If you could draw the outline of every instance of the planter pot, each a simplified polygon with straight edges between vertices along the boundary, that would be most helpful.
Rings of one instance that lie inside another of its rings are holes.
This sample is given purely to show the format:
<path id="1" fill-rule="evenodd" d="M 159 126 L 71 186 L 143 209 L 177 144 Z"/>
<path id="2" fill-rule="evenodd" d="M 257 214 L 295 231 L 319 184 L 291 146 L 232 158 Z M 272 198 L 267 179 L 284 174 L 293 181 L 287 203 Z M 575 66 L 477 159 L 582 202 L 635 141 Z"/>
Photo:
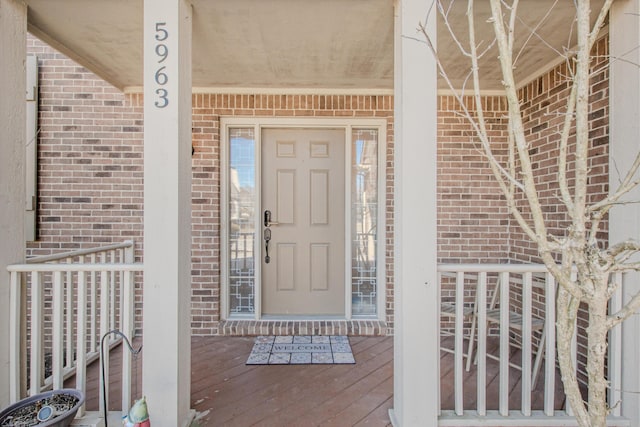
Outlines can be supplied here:
<path id="1" fill-rule="evenodd" d="M 11 427 L 15 426 L 26 427 L 34 426 L 43 427 L 65 427 L 70 425 L 80 407 L 84 402 L 85 398 L 84 394 L 78 390 L 72 389 L 60 389 L 43 393 L 26 398 L 12 405 L 0 412 L 0 427 Z"/>

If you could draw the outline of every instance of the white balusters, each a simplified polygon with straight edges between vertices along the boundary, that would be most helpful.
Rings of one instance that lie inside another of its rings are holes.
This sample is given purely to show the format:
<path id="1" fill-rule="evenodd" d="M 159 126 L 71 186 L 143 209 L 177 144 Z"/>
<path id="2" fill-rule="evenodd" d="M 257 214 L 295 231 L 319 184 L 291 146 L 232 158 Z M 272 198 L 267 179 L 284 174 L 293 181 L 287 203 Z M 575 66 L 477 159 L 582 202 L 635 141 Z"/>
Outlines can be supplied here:
<path id="1" fill-rule="evenodd" d="M 134 294 L 135 290 L 134 285 L 134 271 L 124 272 L 124 280 L 122 284 L 122 296 L 123 296 L 121 308 L 122 316 L 122 324 L 121 328 L 123 333 L 130 338 L 133 338 L 134 322 Z M 122 410 L 126 411 L 129 407 L 131 403 L 132 367 L 132 356 L 130 352 L 123 348 L 122 357 L 123 357 L 122 366 Z"/>
<path id="2" fill-rule="evenodd" d="M 621 408 L 619 403 L 622 399 L 622 395 L 621 391 L 622 387 L 622 334 L 621 325 L 617 325 L 609 331 L 608 368 L 608 376 L 610 384 L 609 393 L 609 403 L 612 408 L 612 415 L 617 416 L 621 416 Z M 622 307 L 623 303 L 622 298 L 622 288 L 625 277 L 622 272 L 618 272 L 610 279 L 617 285 L 610 301 L 610 307 L 609 309 L 611 314 L 618 312 Z"/>
<path id="3" fill-rule="evenodd" d="M 63 357 L 63 348 L 64 340 L 63 336 L 64 330 L 64 285 L 62 281 L 62 271 L 55 271 L 53 274 L 53 302 L 52 333 L 53 342 L 52 351 L 52 367 L 53 385 L 54 389 L 59 389 L 63 388 L 63 368 L 64 364 Z"/>
<path id="4" fill-rule="evenodd" d="M 477 316 L 477 327 L 478 331 L 477 344 L 477 409 L 479 416 L 486 416 L 486 344 L 487 330 L 486 307 L 487 277 L 487 272 L 480 272 L 478 276 L 476 304 Z"/>
<path id="5" fill-rule="evenodd" d="M 86 388 L 87 340 L 87 281 L 86 283 L 87 273 L 79 270 L 77 282 L 78 286 L 77 299 L 77 314 L 76 337 L 77 358 L 76 361 L 76 388 L 86 394 Z M 83 404 L 79 411 L 79 416 L 83 415 L 86 406 Z M 82 258 L 80 262 L 84 260 Z"/>
<path id="6" fill-rule="evenodd" d="M 73 314 L 74 306 L 74 288 L 73 275 L 72 271 L 66 271 L 66 279 L 65 283 L 66 293 L 66 319 L 65 340 L 66 346 L 65 369 L 70 370 L 74 364 L 74 341 L 73 337 L 74 323 L 74 318 Z M 73 263 L 73 258 L 66 258 L 66 263 Z"/>
<path id="7" fill-rule="evenodd" d="M 21 341 L 22 310 L 22 302 L 20 301 L 22 294 L 21 272 L 11 272 L 10 277 L 10 319 L 11 325 L 9 334 L 10 368 L 10 382 L 9 395 L 10 403 L 14 403 L 20 400 L 21 388 L 21 378 L 22 358 L 21 350 L 22 346 Z"/>
<path id="8" fill-rule="evenodd" d="M 455 411 L 456 415 L 463 415 L 463 397 L 464 393 L 463 386 L 463 352 L 464 302 L 464 271 L 459 271 L 456 276 L 456 289 L 455 310 L 456 314 L 455 323 L 454 365 L 455 397 Z"/>
<path id="9" fill-rule="evenodd" d="M 571 354 L 572 366 L 577 369 L 576 367 L 577 355 L 577 333 L 575 333 L 577 326 L 577 318 L 574 324 L 574 332 L 572 341 L 571 346 Z M 570 403 L 567 398 L 565 411 L 567 415 L 572 416 L 574 415 L 574 413 Z M 571 280 L 576 282 L 577 278 L 577 272 L 573 271 L 571 275 Z"/>
<path id="10" fill-rule="evenodd" d="M 499 410 L 500 414 L 505 417 L 509 415 L 509 395 L 510 391 L 509 382 L 509 369 L 510 365 L 509 360 L 510 353 L 509 328 L 504 327 L 499 329 L 500 339 L 500 353 L 499 358 L 500 362 Z M 510 301 L 509 291 L 510 275 L 508 271 L 500 272 L 500 282 L 501 286 L 498 287 L 500 306 L 500 325 L 509 325 Z"/>
<path id="11" fill-rule="evenodd" d="M 97 320 L 97 306 L 98 302 L 97 297 L 97 271 L 93 270 L 91 273 L 90 301 L 89 305 L 90 309 L 90 345 L 89 352 L 95 354 L 96 354 L 98 350 L 99 340 L 97 332 L 98 321 Z M 97 254 L 94 253 L 90 255 L 91 264 L 96 264 L 97 258 Z"/>
<path id="12" fill-rule="evenodd" d="M 117 328 L 116 319 L 116 281 L 117 275 L 115 271 L 108 271 L 109 281 L 110 310 L 108 310 L 109 314 L 109 329 L 112 330 Z M 114 250 L 109 253 L 110 258 L 110 262 L 115 264 L 117 262 L 116 257 L 116 251 Z M 110 337 L 113 338 L 109 341 L 114 341 L 112 340 L 116 337 Z"/>
<path id="13" fill-rule="evenodd" d="M 23 399 L 26 385 L 30 396 L 52 388 L 63 388 L 65 379 L 71 375 L 75 375 L 76 388 L 86 393 L 87 365 L 97 358 L 100 338 L 110 330 L 119 328 L 130 340 L 135 327 L 134 294 L 135 290 L 134 273 L 142 271 L 142 265 L 134 263 L 134 245 L 132 241 L 107 247 L 83 250 L 56 255 L 33 258 L 26 263 L 9 266 L 11 309 L 10 314 L 10 381 L 9 388 L 11 403 Z M 125 410 L 129 407 L 131 396 L 131 353 L 127 349 L 123 353 L 123 406 Z M 110 347 L 118 342 L 113 335 L 105 341 L 105 353 L 108 354 Z M 29 371 L 27 376 L 25 358 L 22 348 L 27 348 Z M 26 274 L 29 279 L 23 283 L 22 276 Z M 24 384 L 28 375 L 29 385 Z M 24 319 L 28 319 L 28 324 L 24 326 Z M 81 407 L 80 414 L 85 412 Z M 108 363 L 105 367 L 108 373 Z"/>
<path id="14" fill-rule="evenodd" d="M 546 304 L 545 309 L 545 337 L 546 341 L 545 346 L 546 353 L 545 360 L 552 361 L 556 361 L 556 336 L 555 332 L 556 316 L 555 304 Z M 545 373 L 544 377 L 545 385 L 544 413 L 548 416 L 554 416 L 555 390 L 555 376 L 556 368 L 555 363 L 545 363 Z M 547 272 L 545 275 L 545 301 L 555 301 L 556 289 L 555 279 L 551 273 Z"/>
<path id="15" fill-rule="evenodd" d="M 109 351 L 107 351 L 111 342 L 111 337 L 104 338 L 110 330 L 110 319 L 109 308 L 110 298 L 109 293 L 110 287 L 108 270 L 103 269 L 100 273 L 100 329 L 99 344 L 98 348 L 100 352 L 100 362 L 103 367 L 100 372 L 99 391 L 99 411 L 103 413 L 104 407 L 104 401 L 108 402 L 109 392 L 108 387 L 104 387 L 104 381 L 108 383 L 109 375 Z M 106 252 L 101 253 L 101 263 L 106 265 Z M 103 344 L 106 348 L 102 349 Z M 108 359 L 103 361 L 104 358 Z"/>
<path id="16" fill-rule="evenodd" d="M 521 369 L 522 403 L 521 408 L 522 414 L 528 417 L 531 416 L 531 381 L 532 367 L 531 363 L 532 351 L 532 272 L 525 272 L 523 276 L 522 291 L 522 346 L 521 357 L 522 355 Z"/>
<path id="17" fill-rule="evenodd" d="M 529 419 L 528 425 L 537 425 L 537 420 L 561 419 L 572 414 L 570 406 L 559 412 L 555 410 L 557 379 L 555 323 L 556 319 L 555 302 L 557 283 L 544 265 L 522 264 L 450 264 L 438 266 L 438 277 L 443 288 L 439 292 L 450 301 L 454 301 L 455 317 L 446 317 L 452 322 L 441 325 L 447 328 L 446 334 L 453 332 L 454 338 L 452 359 L 453 367 L 453 397 L 447 404 L 452 406 L 440 408 L 440 413 L 447 421 L 446 425 L 464 425 L 471 415 L 496 420 L 515 416 L 522 420 Z M 610 401 L 614 403 L 620 401 L 621 364 L 620 328 L 616 328 L 610 334 L 608 364 L 608 378 L 611 383 Z M 474 369 L 466 374 L 463 368 L 464 348 L 467 340 L 475 343 L 474 355 L 467 360 L 475 363 Z M 512 394 L 515 381 L 519 381 L 519 404 L 515 408 Z M 610 311 L 618 310 L 622 301 L 619 293 L 612 298 Z M 471 390 L 468 386 L 474 382 L 475 412 L 468 401 Z M 572 344 L 572 355 L 575 367 L 577 358 L 577 339 L 575 335 Z M 475 308 L 474 316 L 469 318 L 469 303 L 473 297 Z M 618 284 L 622 281 L 623 275 L 619 274 L 611 279 Z M 473 323 L 477 321 L 477 327 L 471 327 L 471 334 L 464 334 Z M 519 349 L 520 353 L 518 357 L 511 358 L 513 351 Z M 619 409 L 614 407 L 612 415 L 619 415 Z M 489 359 L 496 359 L 497 365 L 490 365 Z M 498 401 L 490 401 L 489 396 L 497 396 Z M 452 422 L 457 416 L 461 420 L 459 424 Z"/>
<path id="18" fill-rule="evenodd" d="M 31 317 L 30 326 L 31 330 L 30 357 L 30 395 L 34 395 L 39 394 L 44 373 L 43 360 L 43 290 L 40 284 L 42 274 L 39 272 L 31 272 Z"/>

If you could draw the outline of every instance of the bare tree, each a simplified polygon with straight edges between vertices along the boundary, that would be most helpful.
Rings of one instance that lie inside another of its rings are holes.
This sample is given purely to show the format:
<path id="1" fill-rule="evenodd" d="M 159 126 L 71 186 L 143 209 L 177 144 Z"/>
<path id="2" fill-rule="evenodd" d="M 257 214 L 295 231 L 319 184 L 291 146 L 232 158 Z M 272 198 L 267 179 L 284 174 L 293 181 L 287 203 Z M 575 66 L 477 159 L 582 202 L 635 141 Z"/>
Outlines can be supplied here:
<path id="1" fill-rule="evenodd" d="M 623 321 L 640 308 L 640 295 L 636 295 L 618 312 L 609 315 L 607 307 L 609 300 L 619 284 L 612 280 L 613 273 L 640 269 L 640 264 L 630 259 L 640 250 L 640 244 L 631 240 L 606 245 L 597 240 L 609 211 L 615 204 L 624 203 L 623 196 L 639 183 L 636 173 L 640 165 L 640 155 L 622 178 L 618 187 L 598 201 L 592 201 L 588 195 L 589 162 L 589 97 L 592 50 L 606 21 L 613 0 L 606 0 L 591 18 L 591 1 L 575 0 L 575 20 L 567 22 L 567 32 L 575 32 L 576 42 L 562 54 L 567 64 L 570 93 L 563 108 L 563 124 L 560 131 L 557 164 L 558 197 L 567 212 L 568 224 L 562 235 L 550 235 L 530 153 L 531 144 L 526 133 L 514 70 L 518 56 L 523 52 L 516 42 L 516 27 L 521 22 L 518 14 L 519 0 L 490 0 L 490 16 L 482 18 L 491 23 L 495 37 L 489 42 L 478 42 L 473 0 L 466 1 L 467 35 L 457 34 L 450 16 L 455 0 L 434 0 L 430 13 L 440 13 L 459 50 L 469 61 L 469 72 L 462 87 L 454 85 L 446 68 L 424 25 L 420 23 L 418 40 L 426 43 L 433 52 L 441 74 L 460 105 L 461 116 L 470 123 L 496 180 L 518 225 L 538 248 L 539 256 L 559 284 L 556 306 L 557 314 L 557 352 L 565 392 L 580 426 L 606 426 L 606 418 L 610 411 L 606 398 L 608 385 L 605 370 L 608 331 Z M 507 117 L 509 128 L 509 153 L 507 157 L 494 154 L 483 109 L 479 60 L 489 52 L 497 50 L 495 66 L 499 67 L 508 108 Z M 588 400 L 583 402 L 571 354 L 571 343 L 575 332 L 578 309 L 581 304 L 588 306 L 587 351 Z M 535 26 L 525 30 L 525 37 L 544 38 Z M 470 95 L 475 101 L 475 110 L 471 111 L 464 99 Z"/>

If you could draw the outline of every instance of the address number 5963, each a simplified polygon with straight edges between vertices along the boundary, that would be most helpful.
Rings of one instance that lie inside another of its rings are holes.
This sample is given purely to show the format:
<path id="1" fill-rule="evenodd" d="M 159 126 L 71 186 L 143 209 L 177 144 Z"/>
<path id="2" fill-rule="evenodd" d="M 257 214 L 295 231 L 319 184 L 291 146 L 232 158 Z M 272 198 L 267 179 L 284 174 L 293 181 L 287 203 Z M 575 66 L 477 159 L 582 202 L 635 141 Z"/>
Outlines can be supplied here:
<path id="1" fill-rule="evenodd" d="M 169 103 L 169 94 L 167 89 L 163 87 L 169 82 L 169 76 L 166 71 L 166 66 L 160 66 L 167 58 L 169 54 L 168 46 L 164 43 L 169 37 L 169 33 L 166 27 L 166 22 L 156 22 L 155 27 L 155 39 L 157 42 L 154 49 L 158 65 L 154 74 L 154 79 L 156 86 L 155 92 L 156 96 L 155 105 L 158 108 L 165 108 Z"/>

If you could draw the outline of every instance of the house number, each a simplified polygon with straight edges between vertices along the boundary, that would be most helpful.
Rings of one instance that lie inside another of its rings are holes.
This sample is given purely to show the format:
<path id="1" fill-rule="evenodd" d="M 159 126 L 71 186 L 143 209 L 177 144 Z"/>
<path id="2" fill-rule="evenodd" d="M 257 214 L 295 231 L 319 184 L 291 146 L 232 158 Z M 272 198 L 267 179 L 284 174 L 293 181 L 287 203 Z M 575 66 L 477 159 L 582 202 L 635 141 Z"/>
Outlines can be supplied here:
<path id="1" fill-rule="evenodd" d="M 160 108 L 165 108 L 169 103 L 168 91 L 163 87 L 167 84 L 169 79 L 166 71 L 166 66 L 160 65 L 168 58 L 168 46 L 162 42 L 167 41 L 169 34 L 166 28 L 166 22 L 156 22 L 155 27 L 155 38 L 158 43 L 155 46 L 155 51 L 158 66 L 154 75 L 154 79 L 157 86 L 155 91 L 156 95 L 155 107 Z"/>

